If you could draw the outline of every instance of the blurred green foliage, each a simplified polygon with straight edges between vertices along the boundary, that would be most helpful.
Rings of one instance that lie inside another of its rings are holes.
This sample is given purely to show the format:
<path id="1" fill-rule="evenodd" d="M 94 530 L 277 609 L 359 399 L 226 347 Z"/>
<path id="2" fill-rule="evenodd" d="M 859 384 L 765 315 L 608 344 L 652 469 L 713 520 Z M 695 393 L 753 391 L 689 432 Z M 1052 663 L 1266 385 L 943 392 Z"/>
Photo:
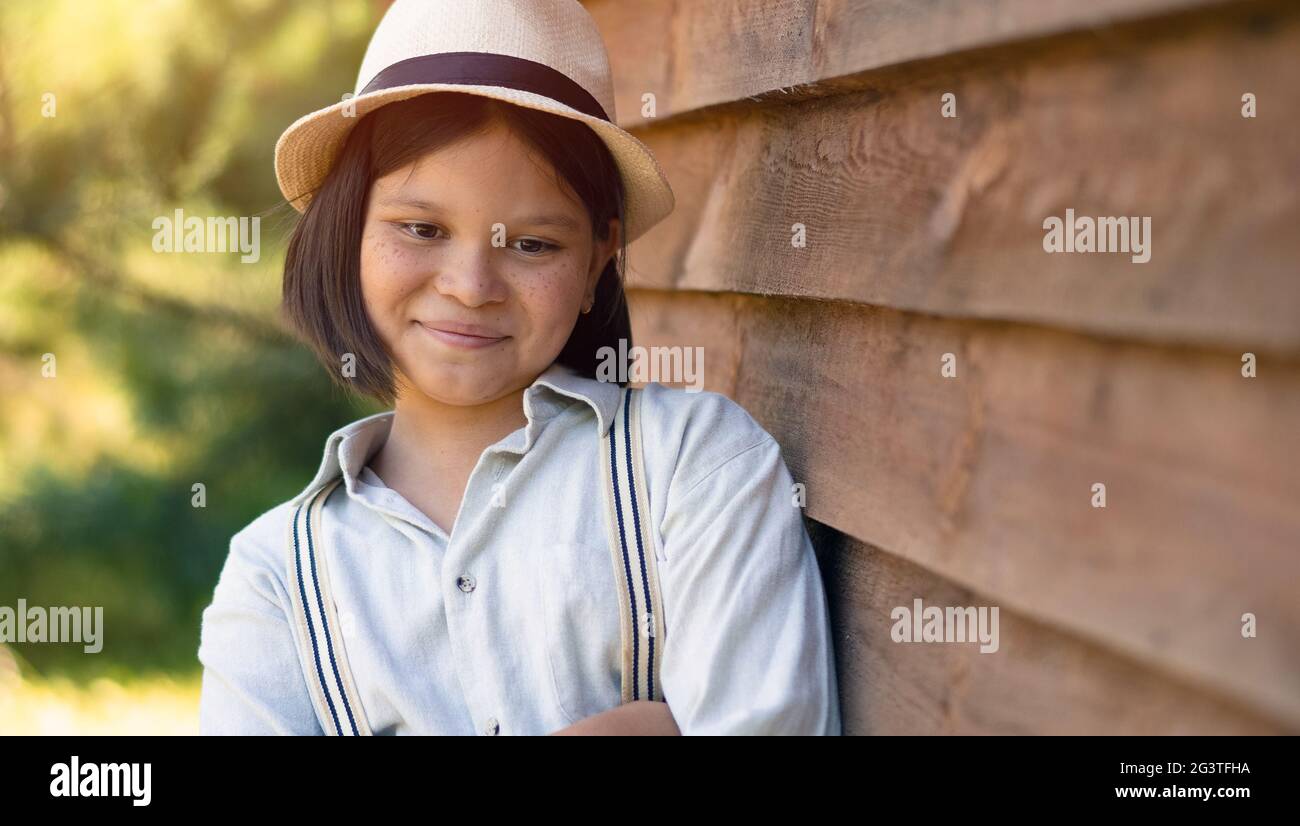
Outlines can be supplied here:
<path id="1" fill-rule="evenodd" d="M 0 5 L 0 494 L 0 605 L 104 606 L 104 649 L 88 656 L 75 644 L 17 645 L 14 651 L 38 672 L 84 679 L 149 671 L 195 671 L 200 613 L 209 601 L 233 532 L 303 487 L 316 469 L 325 437 L 336 427 L 378 408 L 335 389 L 322 369 L 277 319 L 284 241 L 297 214 L 281 200 L 272 169 L 275 140 L 290 122 L 351 92 L 366 42 L 385 4 L 363 0 L 148 0 L 106 2 L 10 0 Z M 238 253 L 154 253 L 152 221 L 179 208 L 194 216 L 261 216 L 261 260 L 242 265 Z M 206 508 L 192 507 L 192 484 L 206 486 Z M 56 377 L 41 376 L 45 353 L 56 356 Z"/>

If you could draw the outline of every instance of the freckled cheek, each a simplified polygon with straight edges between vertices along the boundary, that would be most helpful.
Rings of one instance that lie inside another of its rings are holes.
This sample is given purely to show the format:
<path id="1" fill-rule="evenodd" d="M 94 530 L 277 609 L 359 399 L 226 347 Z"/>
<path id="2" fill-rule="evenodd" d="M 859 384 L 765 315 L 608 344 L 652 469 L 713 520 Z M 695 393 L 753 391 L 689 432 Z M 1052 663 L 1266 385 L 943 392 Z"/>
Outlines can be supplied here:
<path id="1" fill-rule="evenodd" d="M 385 239 L 375 239 L 364 243 L 361 258 L 361 281 L 363 297 L 373 316 L 379 317 L 395 312 L 406 297 L 419 288 L 425 277 L 425 264 L 419 257 L 395 242 Z"/>
<path id="2" fill-rule="evenodd" d="M 520 301 L 528 310 L 530 315 L 536 318 L 556 319 L 565 316 L 581 303 L 585 285 L 579 272 L 573 265 L 559 265 L 535 269 L 515 279 L 515 289 Z"/>
<path id="3" fill-rule="evenodd" d="M 537 352 L 558 351 L 568 339 L 583 297 L 585 285 L 577 265 L 557 263 L 553 266 L 534 268 L 513 280 L 513 291 L 521 311 L 527 319 L 527 331 L 524 335 L 529 350 Z"/>

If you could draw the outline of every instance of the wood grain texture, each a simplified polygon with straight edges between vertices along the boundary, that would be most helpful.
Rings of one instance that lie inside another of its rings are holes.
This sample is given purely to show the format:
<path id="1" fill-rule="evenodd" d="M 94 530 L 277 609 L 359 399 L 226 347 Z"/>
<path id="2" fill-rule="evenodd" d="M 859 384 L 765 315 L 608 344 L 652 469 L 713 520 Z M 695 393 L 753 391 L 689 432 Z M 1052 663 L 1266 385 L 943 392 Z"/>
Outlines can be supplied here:
<path id="1" fill-rule="evenodd" d="M 643 125 L 642 95 L 655 94 L 657 119 L 807 85 L 907 62 L 1075 30 L 1091 30 L 1108 24 L 1217 4 L 1209 0 L 849 0 L 583 0 L 605 39 L 614 76 L 618 122 L 626 128 Z"/>
<path id="2" fill-rule="evenodd" d="M 630 296 L 637 345 L 703 345 L 706 387 L 738 400 L 780 443 L 795 480 L 806 484 L 808 516 L 976 591 L 1029 619 L 1055 626 L 1235 699 L 1290 725 L 1300 723 L 1300 599 L 1300 431 L 1300 364 L 1262 359 L 1256 379 L 1242 378 L 1238 353 L 1144 346 L 1019 325 L 949 320 L 869 307 L 815 301 L 637 290 Z M 1242 639 L 1240 618 L 1247 612 L 1258 617 L 1259 637 Z M 956 355 L 958 378 L 940 377 L 944 353 Z M 1107 485 L 1107 508 L 1091 507 L 1093 483 Z"/>
<path id="3" fill-rule="evenodd" d="M 800 296 L 870 304 L 950 317 L 1026 321 L 1109 336 L 1295 355 L 1300 352 L 1300 98 L 1292 87 L 1300 72 L 1300 5 L 1273 14 L 1195 14 L 1174 26 L 1117 30 L 1104 40 L 1082 35 L 1031 47 L 1009 47 L 964 66 L 921 63 L 879 78 L 876 88 L 791 105 L 738 107 L 643 131 L 678 193 L 676 212 L 634 245 L 629 281 L 635 287 Z M 1136 264 L 1125 253 L 1049 254 L 1043 250 L 1043 221 L 1068 209 L 1081 216 L 1150 216 L 1152 223 L 1152 259 Z M 1241 95 L 1248 91 L 1258 96 L 1259 118 L 1240 117 Z M 958 118 L 940 117 L 940 94 L 957 94 Z M 793 224 L 807 226 L 807 247 L 791 246 Z"/>
<path id="4" fill-rule="evenodd" d="M 911 608 L 918 597 L 925 606 L 992 607 L 997 601 L 952 583 L 912 563 L 814 524 L 812 528 L 830 600 L 845 734 L 972 735 L 1100 735 L 1264 734 L 1295 733 L 1296 729 L 1264 716 L 1241 704 L 1164 675 L 1130 659 L 1004 607 L 999 607 L 997 652 L 980 653 L 977 643 L 896 643 L 891 637 L 891 611 L 897 606 Z"/>

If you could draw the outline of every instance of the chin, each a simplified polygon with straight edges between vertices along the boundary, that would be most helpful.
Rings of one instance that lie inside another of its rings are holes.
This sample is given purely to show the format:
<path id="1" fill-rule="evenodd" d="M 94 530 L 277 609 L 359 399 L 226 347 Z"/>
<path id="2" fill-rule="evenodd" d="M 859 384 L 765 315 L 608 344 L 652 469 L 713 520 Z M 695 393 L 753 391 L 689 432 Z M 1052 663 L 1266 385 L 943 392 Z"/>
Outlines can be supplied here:
<path id="1" fill-rule="evenodd" d="M 490 402 L 509 392 L 513 372 L 495 365 L 451 365 L 427 366 L 427 359 L 425 367 L 412 373 L 406 373 L 411 389 L 430 399 L 446 404 L 468 406 Z"/>

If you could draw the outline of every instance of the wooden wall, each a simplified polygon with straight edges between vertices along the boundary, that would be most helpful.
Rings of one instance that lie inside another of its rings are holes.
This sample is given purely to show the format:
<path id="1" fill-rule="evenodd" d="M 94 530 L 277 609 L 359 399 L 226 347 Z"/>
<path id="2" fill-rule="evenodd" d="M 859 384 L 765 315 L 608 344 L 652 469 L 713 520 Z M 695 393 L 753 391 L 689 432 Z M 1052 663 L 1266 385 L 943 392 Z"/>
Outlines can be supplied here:
<path id="1" fill-rule="evenodd" d="M 832 600 L 847 733 L 1255 733 L 1300 731 L 1300 240 L 1300 5 L 1270 0 L 1214 3 L 1168 0 L 587 0 L 610 48 L 620 122 L 653 148 L 678 194 L 676 213 L 632 246 L 629 278 L 636 344 L 704 346 L 704 386 L 736 398 L 780 441 L 794 477 L 807 486 L 807 511 Z M 892 607 L 928 604 L 1000 606 L 1000 651 L 988 655 L 969 644 L 897 644 L 890 637 Z M 1122 254 L 1046 254 L 1042 221 L 1069 208 L 1087 216 L 1151 216 L 1151 261 L 1141 265 Z M 957 118 L 941 117 L 941 95 L 956 95 Z M 1242 118 L 1242 94 L 1256 95 L 1258 117 Z M 1256 355 L 1257 377 L 1242 377 L 1243 353 Z M 1242 637 L 1242 614 L 1256 615 L 1257 636 Z M 1091 505 L 1096 482 L 1106 484 L 1106 508 Z M 807 227 L 806 247 L 791 244 L 793 224 Z M 941 376 L 941 358 L 951 353 L 958 375 Z M 643 94 L 655 95 L 655 116 L 642 117 Z"/>

